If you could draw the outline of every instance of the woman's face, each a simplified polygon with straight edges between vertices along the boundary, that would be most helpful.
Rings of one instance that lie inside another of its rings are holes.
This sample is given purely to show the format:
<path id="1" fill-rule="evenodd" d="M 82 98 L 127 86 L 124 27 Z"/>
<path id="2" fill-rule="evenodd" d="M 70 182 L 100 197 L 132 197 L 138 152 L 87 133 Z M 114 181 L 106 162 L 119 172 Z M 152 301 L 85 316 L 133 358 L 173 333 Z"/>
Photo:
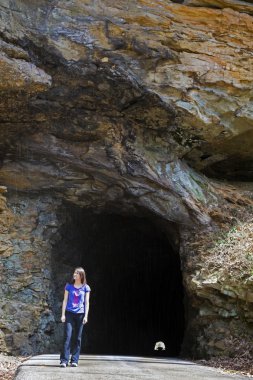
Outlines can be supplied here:
<path id="1" fill-rule="evenodd" d="M 78 271 L 75 271 L 73 275 L 73 279 L 79 281 L 81 281 L 81 277 Z"/>

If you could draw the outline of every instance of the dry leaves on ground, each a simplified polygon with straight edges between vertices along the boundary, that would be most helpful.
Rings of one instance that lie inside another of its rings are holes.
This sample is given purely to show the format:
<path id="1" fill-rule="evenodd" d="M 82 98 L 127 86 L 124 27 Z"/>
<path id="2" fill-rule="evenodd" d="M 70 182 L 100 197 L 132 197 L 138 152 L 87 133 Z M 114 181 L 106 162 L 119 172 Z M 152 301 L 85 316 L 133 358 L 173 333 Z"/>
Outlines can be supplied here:
<path id="1" fill-rule="evenodd" d="M 253 378 L 253 367 L 251 358 L 246 357 L 228 358 L 224 357 L 220 358 L 216 357 L 218 358 L 212 358 L 209 360 L 198 360 L 197 363 L 199 364 L 206 365 L 208 366 L 217 368 L 223 371 L 231 374 L 235 374 L 247 376 L 250 378 Z"/>
<path id="2" fill-rule="evenodd" d="M 16 370 L 18 367 L 23 361 L 28 359 L 28 357 L 16 356 L 18 357 L 0 354 L 0 379 L 3 380 L 13 380 Z"/>

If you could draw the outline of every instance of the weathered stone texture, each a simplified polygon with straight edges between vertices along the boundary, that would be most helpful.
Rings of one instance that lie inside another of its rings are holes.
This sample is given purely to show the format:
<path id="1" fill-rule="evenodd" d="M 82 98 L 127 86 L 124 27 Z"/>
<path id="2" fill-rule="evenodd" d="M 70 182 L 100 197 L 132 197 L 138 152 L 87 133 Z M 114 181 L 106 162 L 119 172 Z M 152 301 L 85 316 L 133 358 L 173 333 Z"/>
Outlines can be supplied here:
<path id="1" fill-rule="evenodd" d="M 252 7 L 251 3 L 228 0 L 190 0 L 180 4 L 168 1 L 131 0 L 127 1 L 38 1 L 34 2 L 2 0 L 0 4 L 0 96 L 0 142 L 1 152 L 0 182 L 9 189 L 8 208 L 3 194 L 4 188 L 0 188 L 0 218 L 2 298 L 0 343 L 3 351 L 29 353 L 46 351 L 54 332 L 59 305 L 53 311 L 52 294 L 52 246 L 60 237 L 58 232 L 65 218 L 58 215 L 63 201 L 98 212 L 106 211 L 132 215 L 147 215 L 160 218 L 168 230 L 168 236 L 180 249 L 184 282 L 188 299 L 188 327 L 185 337 L 186 352 L 200 356 L 227 353 L 221 342 L 221 334 L 239 336 L 241 329 L 251 338 L 252 296 L 249 292 L 250 283 L 237 290 L 220 277 L 214 284 L 207 278 L 201 278 L 197 262 L 204 266 L 205 257 L 188 242 L 200 244 L 202 236 L 209 234 L 202 251 L 215 241 L 220 230 L 225 230 L 250 214 L 251 185 L 253 165 L 252 136 L 253 28 Z M 234 183 L 233 191 L 225 182 L 217 182 L 217 178 L 250 183 Z M 181 242 L 171 230 L 172 222 Z"/>
<path id="2" fill-rule="evenodd" d="M 1 295 L 2 293 L 0 312 L 0 325 L 1 331 L 4 335 L 4 343 L 1 348 L 7 352 L 28 354 L 45 349 L 48 345 L 46 336 L 54 327 L 55 321 L 52 312 L 48 307 L 53 289 L 51 282 L 51 260 L 50 251 L 51 243 L 49 237 L 55 230 L 55 220 L 54 209 L 57 203 L 50 198 L 28 199 L 23 196 L 21 201 L 18 197 L 13 196 L 10 209 L 5 206 L 5 213 L 3 225 L 9 215 L 11 222 L 5 227 L 1 238 L 8 247 L 1 245 Z"/>

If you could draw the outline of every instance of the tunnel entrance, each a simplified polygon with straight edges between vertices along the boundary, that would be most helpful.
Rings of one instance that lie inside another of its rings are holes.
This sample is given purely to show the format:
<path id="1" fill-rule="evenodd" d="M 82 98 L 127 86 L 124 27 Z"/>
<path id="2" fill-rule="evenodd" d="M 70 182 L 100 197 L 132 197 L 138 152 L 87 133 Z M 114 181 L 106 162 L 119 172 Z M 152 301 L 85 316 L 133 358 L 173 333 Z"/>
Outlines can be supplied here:
<path id="1" fill-rule="evenodd" d="M 142 217 L 125 216 L 114 214 L 95 214 L 90 211 L 84 211 L 72 208 L 68 215 L 66 220 L 61 229 L 61 238 L 54 249 L 53 262 L 54 273 L 56 277 L 58 299 L 62 302 L 63 289 L 66 282 L 71 280 L 72 270 L 77 266 L 83 266 L 87 275 L 87 282 L 92 289 L 90 304 L 89 320 L 84 332 L 82 352 L 89 354 L 167 356 L 179 356 L 183 338 L 184 324 L 183 289 L 179 255 L 172 247 L 165 233 L 153 223 L 150 219 Z M 165 342 L 166 351 L 154 351 L 155 343 L 159 341 Z"/>

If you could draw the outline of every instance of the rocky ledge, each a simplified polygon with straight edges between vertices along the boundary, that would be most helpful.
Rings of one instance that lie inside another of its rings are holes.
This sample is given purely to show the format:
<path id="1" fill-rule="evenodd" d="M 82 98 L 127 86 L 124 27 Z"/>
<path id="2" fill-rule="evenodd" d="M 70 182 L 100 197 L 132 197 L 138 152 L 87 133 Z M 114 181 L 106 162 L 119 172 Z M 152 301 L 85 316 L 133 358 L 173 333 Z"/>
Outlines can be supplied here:
<path id="1" fill-rule="evenodd" d="M 52 284 L 53 270 L 52 259 L 56 245 L 62 240 L 61 229 L 66 223 L 66 204 L 83 210 L 88 209 L 97 214 L 105 212 L 146 217 L 161 225 L 174 249 L 180 256 L 185 292 L 186 328 L 181 352 L 190 356 L 238 355 L 234 343 L 243 338 L 247 344 L 252 338 L 253 303 L 252 286 L 252 246 L 241 247 L 240 238 L 252 236 L 252 196 L 253 144 L 252 81 L 253 7 L 250 2 L 227 0 L 150 1 L 134 0 L 112 2 L 108 0 L 36 1 L 36 5 L 26 1 L 1 0 L 0 5 L 0 62 L 1 66 L 0 139 L 1 150 L 0 189 L 1 286 L 3 295 L 0 316 L 0 348 L 6 352 L 29 354 L 55 349 L 57 330 L 55 326 L 60 303 L 60 292 Z M 69 262 L 59 270 L 63 274 L 72 267 Z M 224 337 L 232 344 L 224 346 Z M 241 274 L 234 276 L 241 264 Z M 54 301 L 56 294 L 59 299 L 56 307 Z M 226 250 L 231 243 L 233 250 Z"/>

